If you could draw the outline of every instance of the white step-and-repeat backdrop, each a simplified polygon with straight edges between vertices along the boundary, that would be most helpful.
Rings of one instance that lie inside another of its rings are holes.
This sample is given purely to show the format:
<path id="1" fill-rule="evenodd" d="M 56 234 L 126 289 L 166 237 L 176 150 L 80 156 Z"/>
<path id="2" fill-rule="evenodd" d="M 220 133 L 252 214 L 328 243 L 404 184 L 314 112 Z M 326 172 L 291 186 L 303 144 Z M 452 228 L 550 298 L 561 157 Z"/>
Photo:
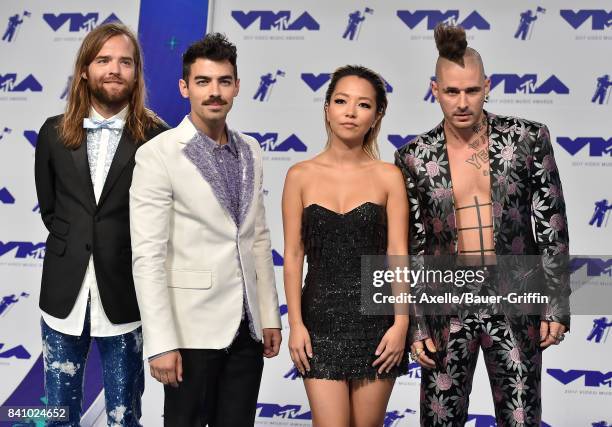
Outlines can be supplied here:
<path id="1" fill-rule="evenodd" d="M 608 206 L 612 204 L 612 136 L 610 94 L 612 90 L 612 3 L 598 0 L 556 0 L 500 2 L 475 1 L 348 1 L 276 1 L 227 0 L 210 2 L 208 30 L 224 32 L 238 46 L 241 92 L 229 117 L 230 126 L 256 137 L 265 151 L 265 187 L 267 215 L 271 231 L 285 341 L 289 337 L 282 282 L 283 243 L 280 202 L 285 173 L 293 163 L 312 157 L 324 147 L 323 99 L 331 71 L 344 64 L 363 64 L 379 72 L 387 82 L 389 105 L 379 140 L 383 160 L 392 161 L 394 150 L 414 136 L 435 126 L 443 117 L 428 88 L 437 55 L 433 38 L 433 27 L 440 21 L 462 24 L 467 30 L 470 45 L 480 51 L 492 83 L 491 99 L 485 108 L 493 113 L 519 116 L 546 123 L 550 128 L 567 201 L 572 253 L 593 256 L 575 273 L 602 282 L 612 274 L 608 260 L 611 249 Z M 46 117 L 62 112 L 75 53 L 85 32 L 107 20 L 118 19 L 137 30 L 140 2 L 79 2 L 67 0 L 52 2 L 4 0 L 0 16 L 0 186 L 0 404 L 42 404 L 44 399 L 38 307 L 39 282 L 46 234 L 39 217 L 33 179 L 33 157 L 36 133 Z M 607 341 L 612 322 L 612 309 L 573 316 L 572 331 L 562 345 L 544 352 L 543 383 L 543 421 L 550 426 L 612 426 L 612 338 Z M 301 380 L 296 377 L 284 342 L 280 357 L 266 361 L 256 425 L 302 426 L 311 424 L 308 404 Z M 420 369 L 413 364 L 408 375 L 398 379 L 389 406 L 385 426 L 417 426 Z M 468 426 L 495 426 L 487 375 L 482 359 L 474 382 Z M 84 425 L 103 425 L 103 403 L 96 351 L 91 352 Z M 143 425 L 161 425 L 162 388 L 148 377 L 144 400 Z"/>

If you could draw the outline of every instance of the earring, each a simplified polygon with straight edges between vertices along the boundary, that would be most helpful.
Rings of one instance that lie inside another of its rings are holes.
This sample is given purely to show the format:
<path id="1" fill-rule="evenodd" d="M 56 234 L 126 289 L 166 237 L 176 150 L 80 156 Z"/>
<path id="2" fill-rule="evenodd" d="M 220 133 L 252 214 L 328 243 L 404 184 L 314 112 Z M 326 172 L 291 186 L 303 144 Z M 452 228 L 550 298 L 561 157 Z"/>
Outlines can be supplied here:
<path id="1" fill-rule="evenodd" d="M 489 94 L 487 94 L 484 99 L 485 104 L 486 103 L 489 102 Z"/>

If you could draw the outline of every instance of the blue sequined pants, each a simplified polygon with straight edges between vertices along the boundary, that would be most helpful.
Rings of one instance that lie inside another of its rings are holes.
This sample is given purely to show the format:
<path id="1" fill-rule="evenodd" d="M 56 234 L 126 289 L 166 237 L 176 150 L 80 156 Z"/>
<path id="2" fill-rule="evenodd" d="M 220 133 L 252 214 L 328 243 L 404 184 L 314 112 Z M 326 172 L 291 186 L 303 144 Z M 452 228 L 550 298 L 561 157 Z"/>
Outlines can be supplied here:
<path id="1" fill-rule="evenodd" d="M 41 319 L 45 378 L 45 390 L 48 405 L 69 407 L 70 420 L 49 422 L 45 425 L 56 427 L 79 427 L 82 407 L 84 371 L 92 339 L 95 339 L 101 356 L 107 419 L 108 426 L 141 426 L 139 420 L 141 416 L 141 399 L 144 389 L 144 380 L 141 327 L 122 335 L 106 337 L 90 337 L 89 312 L 81 336 L 66 335 L 51 328 Z"/>

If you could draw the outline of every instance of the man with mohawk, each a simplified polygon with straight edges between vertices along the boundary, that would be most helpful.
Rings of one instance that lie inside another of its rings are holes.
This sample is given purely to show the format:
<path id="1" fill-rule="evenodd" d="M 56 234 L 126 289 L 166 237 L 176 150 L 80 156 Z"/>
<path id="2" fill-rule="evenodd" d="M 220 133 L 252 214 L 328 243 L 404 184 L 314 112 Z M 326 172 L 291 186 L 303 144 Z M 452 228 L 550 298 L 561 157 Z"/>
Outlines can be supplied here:
<path id="1" fill-rule="evenodd" d="M 518 313 L 499 304 L 471 309 L 461 307 L 453 313 L 437 314 L 418 304 L 414 304 L 409 333 L 413 359 L 422 366 L 420 416 L 422 426 L 458 426 L 466 423 L 472 380 L 480 349 L 482 347 L 490 381 L 498 426 L 539 426 L 541 417 L 541 351 L 550 345 L 560 343 L 569 327 L 567 274 L 558 265 L 540 268 L 520 279 L 498 265 L 503 262 L 501 255 L 536 255 L 548 257 L 568 254 L 568 231 L 562 190 L 547 126 L 519 118 L 493 115 L 482 108 L 491 88 L 479 52 L 467 46 L 465 30 L 457 26 L 439 25 L 435 31 L 435 41 L 439 52 L 432 92 L 442 109 L 444 119 L 438 126 L 414 139 L 396 152 L 396 163 L 404 174 L 410 205 L 409 243 L 411 256 L 450 255 L 465 265 L 485 271 L 487 279 L 474 291 L 492 294 L 494 280 L 499 284 L 502 277 L 511 278 L 510 287 L 526 282 L 545 283 L 552 297 L 542 310 Z"/>

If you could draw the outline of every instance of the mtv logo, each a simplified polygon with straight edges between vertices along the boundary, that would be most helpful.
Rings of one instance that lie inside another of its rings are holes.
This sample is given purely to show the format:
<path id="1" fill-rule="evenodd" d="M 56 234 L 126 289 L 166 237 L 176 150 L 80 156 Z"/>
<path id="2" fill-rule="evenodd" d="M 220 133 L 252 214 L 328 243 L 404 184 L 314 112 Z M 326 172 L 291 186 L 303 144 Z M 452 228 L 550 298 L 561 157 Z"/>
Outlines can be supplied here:
<path id="1" fill-rule="evenodd" d="M 575 29 L 577 29 L 583 25 L 591 17 L 591 30 L 603 30 L 612 26 L 612 11 L 594 9 L 590 9 L 574 11 L 569 9 L 561 9 L 560 12 L 561 17 Z"/>
<path id="2" fill-rule="evenodd" d="M 48 13 L 43 14 L 43 18 L 55 33 L 67 23 L 69 23 L 68 30 L 70 32 L 79 32 L 83 30 L 89 32 L 98 25 L 99 17 L 99 13 L 94 12 L 84 14 L 80 13 L 62 13 L 58 14 Z M 113 22 L 122 22 L 113 12 L 107 18 L 99 23 L 102 24 Z"/>
<path id="3" fill-rule="evenodd" d="M 612 371 L 605 373 L 598 371 L 576 370 L 571 370 L 565 371 L 561 369 L 547 369 L 547 373 L 560 382 L 565 385 L 569 384 L 582 377 L 584 377 L 584 386 L 589 387 L 599 387 L 603 386 L 612 387 Z"/>
<path id="4" fill-rule="evenodd" d="M 0 91 L 7 92 L 24 92 L 28 91 L 35 92 L 41 92 L 43 88 L 37 79 L 31 74 L 30 74 L 18 83 L 18 78 L 16 73 L 7 73 L 9 74 L 0 75 Z"/>
<path id="5" fill-rule="evenodd" d="M 490 30 L 490 23 L 481 15 L 477 11 L 473 11 L 462 20 L 460 20 L 460 10 L 449 10 L 445 11 L 435 10 L 415 10 L 414 12 L 406 10 L 398 10 L 397 15 L 404 24 L 413 29 L 423 21 L 426 21 L 428 30 L 433 30 L 439 22 L 451 25 L 460 25 L 467 30 L 471 29 L 486 30 Z"/>
<path id="6" fill-rule="evenodd" d="M 31 354 L 21 345 L 11 348 L 7 349 L 3 349 L 4 345 L 3 343 L 0 343 L 0 359 L 8 359 L 13 358 L 22 360 L 31 358 Z"/>
<path id="7" fill-rule="evenodd" d="M 388 141 L 392 143 L 395 148 L 398 149 L 407 144 L 417 136 L 418 135 L 406 135 L 405 137 L 401 135 L 397 134 L 391 134 L 389 135 L 388 136 Z"/>
<path id="8" fill-rule="evenodd" d="M 312 31 L 316 31 L 320 29 L 320 25 L 308 12 L 304 12 L 296 19 L 291 22 L 291 11 L 279 11 L 279 12 L 260 10 L 246 12 L 237 10 L 233 10 L 231 14 L 235 21 L 244 29 L 249 28 L 255 21 L 259 20 L 259 30 L 268 31 L 273 29 L 281 31 L 297 31 L 305 29 Z"/>
<path id="9" fill-rule="evenodd" d="M 322 73 L 318 74 L 308 73 L 302 73 L 301 76 L 302 80 L 311 88 L 313 92 L 316 92 L 328 82 L 330 81 L 331 77 L 331 73 Z M 385 89 L 387 93 L 393 93 L 393 87 L 383 78 L 385 85 Z"/>
<path id="10" fill-rule="evenodd" d="M 557 137 L 557 143 L 573 156 L 586 146 L 589 146 L 589 156 L 594 157 L 600 157 L 605 155 L 612 156 L 612 138 L 606 140 L 606 139 L 599 137 L 579 137 L 574 139 L 567 137 Z"/>
<path id="11" fill-rule="evenodd" d="M 14 197 L 6 187 L 4 187 L 0 189 L 0 203 L 5 204 L 13 204 L 15 203 L 15 199 Z"/>
<path id="12" fill-rule="evenodd" d="M 608 259 L 590 258 L 573 257 L 570 261 L 570 272 L 573 273 L 581 269 L 585 264 L 587 267 L 587 277 L 598 277 L 604 274 L 612 277 L 612 258 Z"/>
<path id="13" fill-rule="evenodd" d="M 273 265 L 276 266 L 282 266 L 284 265 L 284 261 L 282 255 L 281 257 L 280 253 L 273 249 L 272 251 Z"/>
<path id="14" fill-rule="evenodd" d="M 526 74 L 521 76 L 516 74 L 494 74 L 490 76 L 491 84 L 491 91 L 503 83 L 504 94 L 511 94 L 521 93 L 530 94 L 548 94 L 552 93 L 561 94 L 569 94 L 569 88 L 558 78 L 553 74 L 541 84 L 538 86 L 538 76 L 535 74 Z"/>
<path id="15" fill-rule="evenodd" d="M 26 258 L 43 259 L 45 254 L 45 243 L 43 242 L 35 244 L 31 242 L 19 242 L 11 241 L 4 243 L 0 241 L 0 257 L 5 255 L 14 250 L 15 250 L 15 258 Z"/>
<path id="16" fill-rule="evenodd" d="M 278 144 L 278 133 L 265 133 L 263 134 L 251 132 L 244 132 L 248 135 L 256 139 L 264 151 L 285 152 L 292 150 L 296 152 L 307 152 L 307 147 L 294 133 Z"/>
<path id="17" fill-rule="evenodd" d="M 36 147 L 37 140 L 38 134 L 36 131 L 32 130 L 27 130 L 23 132 L 23 134 L 24 136 L 33 147 Z"/>
<path id="18" fill-rule="evenodd" d="M 310 411 L 302 411 L 301 405 L 284 405 L 265 403 L 257 403 L 257 417 L 262 418 L 278 418 L 291 419 L 310 420 L 312 419 Z"/>

